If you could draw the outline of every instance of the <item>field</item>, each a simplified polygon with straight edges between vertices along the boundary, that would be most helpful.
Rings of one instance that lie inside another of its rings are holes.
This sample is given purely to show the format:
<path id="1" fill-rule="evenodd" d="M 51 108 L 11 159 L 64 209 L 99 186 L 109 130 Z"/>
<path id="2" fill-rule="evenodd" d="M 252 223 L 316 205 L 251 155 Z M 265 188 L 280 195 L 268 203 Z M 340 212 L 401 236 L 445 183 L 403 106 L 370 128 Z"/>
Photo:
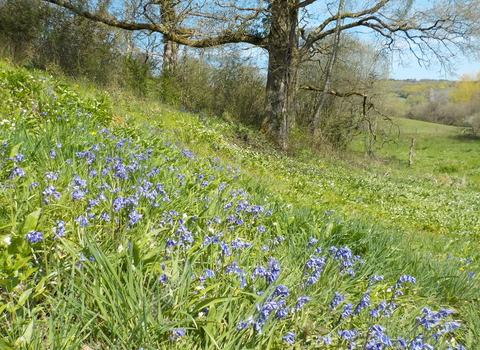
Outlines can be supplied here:
<path id="1" fill-rule="evenodd" d="M 480 185 L 480 165 L 478 161 L 478 157 L 480 150 L 480 137 L 472 134 L 469 128 L 449 126 L 406 119 L 397 119 L 388 127 L 387 142 L 379 142 L 375 153 L 388 170 L 398 171 L 399 176 L 415 176 L 419 178 L 430 178 L 433 183 L 450 185 L 455 184 L 463 185 L 467 182 L 471 185 Z M 412 137 L 415 137 L 414 155 L 413 160 L 414 166 L 409 169 L 409 155 Z M 352 146 L 352 150 L 359 155 L 363 152 L 363 145 L 359 138 Z"/>
<path id="2" fill-rule="evenodd" d="M 400 138 L 377 151 L 377 161 L 362 159 L 361 143 L 352 144 L 352 155 L 346 158 L 320 157 L 308 148 L 289 158 L 273 150 L 252 130 L 209 116 L 184 112 L 147 100 L 138 100 L 124 92 L 100 92 L 91 87 L 60 80 L 38 72 L 22 70 L 4 62 L 0 63 L 0 348 L 5 349 L 300 349 L 478 349 L 480 345 L 479 223 L 479 141 L 452 128 L 405 120 L 400 120 Z M 412 131 L 417 139 L 413 167 L 407 167 Z"/>

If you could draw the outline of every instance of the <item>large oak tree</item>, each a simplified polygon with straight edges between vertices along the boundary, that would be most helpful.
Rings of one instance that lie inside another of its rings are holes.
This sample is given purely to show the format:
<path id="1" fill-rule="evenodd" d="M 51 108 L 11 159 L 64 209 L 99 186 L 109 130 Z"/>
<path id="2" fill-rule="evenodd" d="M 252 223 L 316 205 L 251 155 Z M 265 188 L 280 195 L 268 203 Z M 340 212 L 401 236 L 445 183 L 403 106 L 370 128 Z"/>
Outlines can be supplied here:
<path id="1" fill-rule="evenodd" d="M 262 130 L 283 149 L 288 149 L 288 133 L 289 121 L 295 113 L 295 98 L 297 87 L 297 76 L 299 65 L 313 55 L 322 43 L 344 31 L 355 30 L 373 33 L 383 40 L 386 47 L 401 53 L 409 50 L 424 64 L 434 58 L 444 64 L 453 56 L 478 50 L 477 31 L 480 9 L 478 0 L 445 0 L 425 1 L 405 0 L 348 0 L 339 8 L 339 0 L 137 0 L 136 18 L 124 18 L 121 9 L 110 8 L 108 12 L 94 11 L 96 2 L 85 5 L 86 0 L 43 0 L 68 9 L 83 17 L 127 30 L 156 32 L 164 35 L 166 59 L 170 59 L 168 54 L 175 50 L 173 43 L 199 48 L 203 48 L 233 43 L 243 43 L 262 48 L 268 53 L 268 73 L 266 87 L 265 109 Z"/>

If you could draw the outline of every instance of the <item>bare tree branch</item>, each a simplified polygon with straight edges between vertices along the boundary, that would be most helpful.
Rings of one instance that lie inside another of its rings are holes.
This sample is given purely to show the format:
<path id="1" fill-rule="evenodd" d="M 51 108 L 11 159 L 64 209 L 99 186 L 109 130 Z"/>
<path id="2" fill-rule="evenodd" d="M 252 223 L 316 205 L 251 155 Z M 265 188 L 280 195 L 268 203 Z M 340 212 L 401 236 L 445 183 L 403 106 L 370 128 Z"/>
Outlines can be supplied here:
<path id="1" fill-rule="evenodd" d="M 317 1 L 318 0 L 305 0 L 301 2 L 297 5 L 297 8 L 302 8 L 307 6 Z"/>
<path id="2" fill-rule="evenodd" d="M 321 35 L 325 28 L 332 22 L 337 20 L 338 14 L 325 20 L 325 21 L 309 34 L 304 45 L 305 47 L 310 48 L 313 44 L 315 42 L 322 39 L 324 36 Z M 368 9 L 354 13 L 344 12 L 346 13 L 341 14 L 341 19 L 353 18 L 357 18 L 378 12 L 381 8 L 385 6 L 390 0 L 382 0 L 372 7 Z"/>
<path id="3" fill-rule="evenodd" d="M 150 23 L 143 23 L 122 21 L 95 14 L 81 9 L 63 0 L 44 0 L 44 1 L 61 6 L 68 9 L 78 15 L 88 19 L 103 23 L 110 26 L 132 31 L 139 30 L 146 30 L 163 34 L 170 40 L 180 44 L 192 47 L 203 48 L 223 45 L 230 43 L 246 43 L 258 46 L 262 46 L 266 41 L 264 37 L 257 34 L 250 34 L 237 31 L 225 31 L 219 35 L 197 40 L 186 37 L 191 31 L 177 28 L 173 31 L 164 25 L 150 19 Z"/>
<path id="4" fill-rule="evenodd" d="M 338 51 L 340 39 L 341 26 L 342 16 L 344 4 L 344 0 L 340 0 L 339 5 L 337 17 L 337 23 L 335 29 L 335 33 L 333 47 L 332 52 L 330 56 L 328 61 L 327 66 L 325 77 L 325 85 L 324 90 L 321 96 L 320 102 L 318 106 L 314 117 L 313 124 L 311 132 L 314 134 L 317 132 L 318 125 L 324 104 L 326 103 L 327 93 L 330 87 L 330 82 L 333 69 Z"/>

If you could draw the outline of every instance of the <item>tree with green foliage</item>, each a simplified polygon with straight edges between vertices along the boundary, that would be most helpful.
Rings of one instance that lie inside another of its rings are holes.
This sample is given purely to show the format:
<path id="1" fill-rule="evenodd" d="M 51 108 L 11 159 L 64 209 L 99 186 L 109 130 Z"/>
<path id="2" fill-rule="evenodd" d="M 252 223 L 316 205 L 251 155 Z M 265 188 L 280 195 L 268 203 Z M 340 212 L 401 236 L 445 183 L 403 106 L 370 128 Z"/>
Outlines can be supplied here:
<path id="1" fill-rule="evenodd" d="M 0 41 L 3 45 L 4 53 L 18 63 L 26 64 L 31 67 L 44 69 L 77 77 L 84 77 L 103 85 L 116 80 L 120 74 L 117 73 L 121 62 L 122 39 L 118 35 L 119 31 L 100 23 L 93 23 L 80 16 L 72 16 L 71 12 L 61 8 L 53 8 L 41 0 L 0 0 Z"/>
<path id="2" fill-rule="evenodd" d="M 35 40 L 40 37 L 43 29 L 47 22 L 48 12 L 46 6 L 40 7 L 35 0 L 22 0 L 16 1 L 0 0 L 0 40 L 3 48 L 8 47 L 12 58 L 19 62 L 25 61 L 35 56 Z"/>
<path id="3" fill-rule="evenodd" d="M 361 131 L 368 140 L 369 149 L 366 153 L 371 154 L 371 146 L 380 133 L 380 123 L 378 119 L 385 119 L 387 115 L 392 115 L 385 107 L 385 85 L 384 80 L 388 79 L 389 63 L 388 57 L 370 43 L 350 35 L 344 35 L 336 54 L 338 62 L 329 74 L 327 69 L 331 63 L 331 58 L 323 54 L 316 55 L 300 67 L 297 119 L 297 124 L 311 130 L 317 116 L 317 125 L 313 128 L 316 133 L 315 137 L 319 145 L 332 146 L 337 149 L 346 148 Z M 325 90 L 327 77 L 330 76 L 329 88 Z M 328 97 L 321 104 L 325 93 Z M 380 115 L 377 111 L 386 111 Z"/>
<path id="4" fill-rule="evenodd" d="M 120 12 L 111 10 L 107 13 L 94 11 L 74 0 L 43 0 L 68 9 L 83 17 L 127 30 L 160 33 L 169 41 L 188 46 L 202 48 L 234 43 L 243 43 L 264 49 L 268 54 L 268 72 L 266 86 L 264 115 L 262 125 L 263 131 L 283 149 L 287 149 L 290 122 L 295 110 L 299 66 L 312 55 L 321 43 L 333 37 L 336 31 L 335 24 L 340 22 L 337 32 L 359 29 L 367 29 L 383 39 L 386 47 L 395 51 L 409 50 L 422 62 L 428 62 L 432 59 L 436 59 L 447 65 L 452 55 L 468 52 L 477 49 L 478 45 L 474 39 L 480 13 L 480 4 L 477 0 L 463 1 L 440 0 L 429 6 L 413 0 L 363 0 L 347 3 L 340 16 L 336 10 L 332 15 L 333 5 L 338 9 L 337 1 L 332 2 L 321 0 L 296 0 L 242 1 L 224 0 L 212 1 L 202 0 L 177 1 L 165 0 L 141 1 L 137 17 L 133 20 L 123 18 Z M 173 22 L 166 18 L 161 8 L 169 4 L 174 4 L 178 14 Z"/>

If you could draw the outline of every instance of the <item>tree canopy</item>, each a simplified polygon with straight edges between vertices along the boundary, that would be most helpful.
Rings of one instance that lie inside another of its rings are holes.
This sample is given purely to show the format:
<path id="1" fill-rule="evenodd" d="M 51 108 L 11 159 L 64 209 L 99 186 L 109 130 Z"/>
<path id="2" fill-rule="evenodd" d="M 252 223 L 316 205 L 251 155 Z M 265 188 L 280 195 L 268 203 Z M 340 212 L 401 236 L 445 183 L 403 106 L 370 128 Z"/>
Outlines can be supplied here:
<path id="1" fill-rule="evenodd" d="M 166 41 L 198 48 L 203 48 L 234 43 L 245 43 L 264 49 L 268 54 L 268 73 L 266 86 L 264 119 L 262 125 L 264 132 L 282 148 L 287 149 L 290 124 L 294 117 L 299 65 L 319 52 L 328 52 L 331 40 L 336 33 L 354 30 L 371 33 L 381 40 L 385 48 L 402 55 L 409 52 L 415 56 L 421 64 L 427 64 L 433 59 L 448 67 L 451 58 L 459 54 L 473 53 L 479 48 L 478 37 L 478 23 L 480 16 L 480 3 L 476 0 L 442 0 L 428 3 L 412 0 L 368 0 L 346 1 L 342 11 L 338 11 L 340 1 L 306 0 L 131 0 L 124 1 L 133 11 L 134 15 L 126 16 L 125 8 L 106 0 L 43 0 L 63 7 L 85 18 L 130 31 L 145 31 L 162 34 Z"/>

